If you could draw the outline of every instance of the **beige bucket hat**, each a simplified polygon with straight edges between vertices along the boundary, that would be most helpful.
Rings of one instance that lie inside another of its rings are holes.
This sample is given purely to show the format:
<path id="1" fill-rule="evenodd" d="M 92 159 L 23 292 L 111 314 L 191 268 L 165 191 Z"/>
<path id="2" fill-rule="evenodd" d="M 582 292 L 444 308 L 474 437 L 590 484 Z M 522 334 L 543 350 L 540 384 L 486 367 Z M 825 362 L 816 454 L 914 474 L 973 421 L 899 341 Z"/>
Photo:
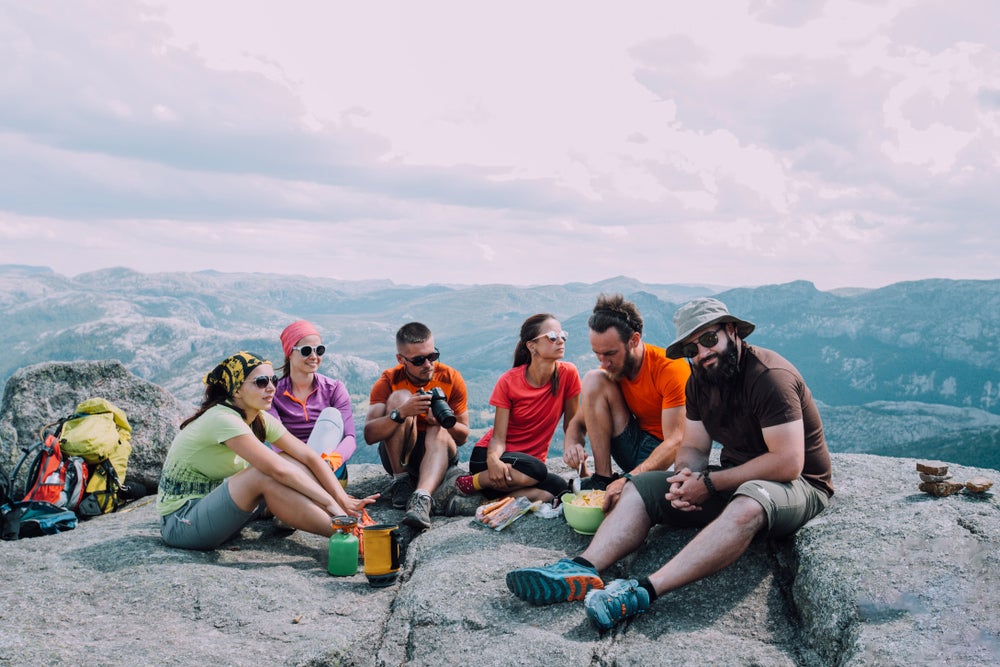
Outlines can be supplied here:
<path id="1" fill-rule="evenodd" d="M 673 319 L 676 329 L 676 339 L 666 350 L 666 355 L 674 359 L 683 357 L 683 342 L 697 330 L 714 324 L 731 322 L 736 324 L 738 336 L 744 339 L 754 331 L 755 327 L 753 323 L 740 319 L 730 314 L 725 304 L 715 298 L 705 297 L 692 300 L 679 308 L 674 315 Z"/>

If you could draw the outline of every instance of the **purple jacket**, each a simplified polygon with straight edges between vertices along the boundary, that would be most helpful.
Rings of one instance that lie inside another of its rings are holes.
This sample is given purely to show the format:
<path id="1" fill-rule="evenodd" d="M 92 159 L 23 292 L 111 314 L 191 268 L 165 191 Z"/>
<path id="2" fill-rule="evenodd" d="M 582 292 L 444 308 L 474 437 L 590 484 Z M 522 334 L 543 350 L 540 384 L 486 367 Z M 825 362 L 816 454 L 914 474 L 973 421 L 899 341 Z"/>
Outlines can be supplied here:
<path id="1" fill-rule="evenodd" d="M 314 388 L 303 404 L 291 394 L 291 378 L 287 376 L 280 379 L 276 388 L 276 392 L 269 412 L 280 420 L 290 433 L 304 442 L 308 440 L 320 412 L 326 407 L 335 407 L 340 411 L 344 424 L 344 437 L 336 451 L 342 455 L 345 464 L 356 449 L 356 439 L 352 408 L 348 391 L 342 382 L 317 373 L 314 380 Z"/>

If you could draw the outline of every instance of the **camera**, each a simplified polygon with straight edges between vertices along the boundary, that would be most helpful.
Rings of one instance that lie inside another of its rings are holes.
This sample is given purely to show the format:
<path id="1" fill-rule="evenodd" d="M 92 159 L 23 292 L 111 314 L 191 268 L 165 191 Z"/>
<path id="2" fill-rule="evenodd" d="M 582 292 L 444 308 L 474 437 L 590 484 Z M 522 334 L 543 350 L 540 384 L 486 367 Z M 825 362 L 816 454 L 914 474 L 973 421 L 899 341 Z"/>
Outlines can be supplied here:
<path id="1" fill-rule="evenodd" d="M 431 398 L 431 412 L 436 421 L 444 428 L 449 429 L 455 425 L 456 421 L 456 417 L 454 412 L 448 403 L 445 395 L 443 391 L 440 387 L 433 387 L 429 392 L 422 390 L 418 390 L 417 394 L 430 394 Z"/>

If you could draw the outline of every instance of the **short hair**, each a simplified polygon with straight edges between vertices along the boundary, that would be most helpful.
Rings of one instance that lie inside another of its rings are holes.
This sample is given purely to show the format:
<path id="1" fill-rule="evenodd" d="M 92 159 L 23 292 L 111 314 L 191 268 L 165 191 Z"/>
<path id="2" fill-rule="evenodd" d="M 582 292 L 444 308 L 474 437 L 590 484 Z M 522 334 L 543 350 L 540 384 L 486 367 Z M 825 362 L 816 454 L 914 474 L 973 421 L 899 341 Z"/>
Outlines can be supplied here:
<path id="1" fill-rule="evenodd" d="M 396 342 L 398 346 L 423 343 L 431 337 L 432 333 L 427 326 L 419 322 L 410 322 L 400 327 L 396 334 Z"/>
<path id="2" fill-rule="evenodd" d="M 614 326 L 622 342 L 627 342 L 633 333 L 642 333 L 643 321 L 635 304 L 625 300 L 622 294 L 601 294 L 598 298 L 588 322 L 588 327 L 596 333 L 603 333 Z"/>

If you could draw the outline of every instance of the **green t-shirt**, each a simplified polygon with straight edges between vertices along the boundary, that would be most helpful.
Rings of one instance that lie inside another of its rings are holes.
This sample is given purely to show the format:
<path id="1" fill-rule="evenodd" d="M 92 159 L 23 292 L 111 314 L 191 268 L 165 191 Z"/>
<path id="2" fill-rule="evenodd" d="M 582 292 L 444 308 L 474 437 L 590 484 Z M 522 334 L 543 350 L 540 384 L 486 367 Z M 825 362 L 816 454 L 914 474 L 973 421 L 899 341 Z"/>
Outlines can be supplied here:
<path id="1" fill-rule="evenodd" d="M 204 497 L 227 478 L 245 469 L 249 464 L 225 444 L 226 440 L 245 434 L 253 435 L 250 426 L 244 422 L 239 413 L 228 407 L 218 405 L 211 408 L 179 432 L 170 446 L 161 474 L 157 504 L 159 515 L 164 516 L 179 510 L 188 500 Z M 263 417 L 266 429 L 266 440 L 273 443 L 288 431 L 274 416 L 264 412 Z M 262 441 L 259 446 L 268 448 Z"/>

